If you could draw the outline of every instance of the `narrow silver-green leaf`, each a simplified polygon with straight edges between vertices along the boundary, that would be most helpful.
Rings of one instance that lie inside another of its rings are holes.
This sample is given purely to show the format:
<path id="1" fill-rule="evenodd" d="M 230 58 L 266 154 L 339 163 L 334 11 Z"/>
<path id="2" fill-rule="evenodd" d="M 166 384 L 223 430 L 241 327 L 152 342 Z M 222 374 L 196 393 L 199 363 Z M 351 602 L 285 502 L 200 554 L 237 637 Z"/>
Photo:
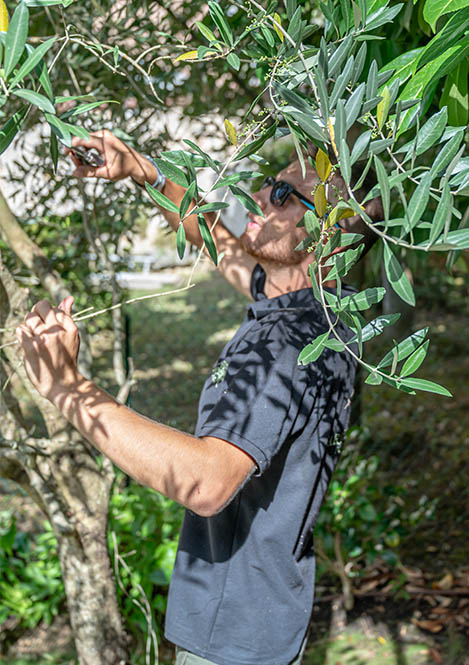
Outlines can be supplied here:
<path id="1" fill-rule="evenodd" d="M 263 177 L 263 173 L 259 171 L 239 171 L 241 172 L 236 172 L 224 177 L 217 183 L 211 188 L 214 190 L 223 187 L 238 183 L 240 181 L 245 180 L 249 180 L 254 178 Z"/>
<path id="2" fill-rule="evenodd" d="M 407 276 L 403 270 L 398 260 L 386 242 L 384 244 L 384 257 L 385 271 L 392 288 L 402 300 L 412 306 L 415 306 L 415 297 L 413 289 Z"/>
<path id="3" fill-rule="evenodd" d="M 174 213 L 178 214 L 179 210 L 177 205 L 162 193 L 147 182 L 145 183 L 145 187 L 147 191 L 153 200 L 160 206 Z"/>
<path id="4" fill-rule="evenodd" d="M 229 204 L 225 202 L 212 202 L 204 204 L 197 209 L 197 213 L 213 212 L 216 211 L 228 208 Z"/>
<path id="5" fill-rule="evenodd" d="M 195 195 L 196 183 L 194 179 L 190 184 L 183 196 L 179 206 L 179 211 L 178 209 L 180 219 L 184 218 Z"/>
<path id="6" fill-rule="evenodd" d="M 379 385 L 383 382 L 383 378 L 382 375 L 378 374 L 375 372 L 371 371 L 368 376 L 365 380 L 365 383 L 369 385 Z"/>
<path id="7" fill-rule="evenodd" d="M 184 256 L 186 245 L 186 235 L 184 225 L 182 222 L 178 226 L 176 237 L 176 244 L 178 256 L 182 260 Z"/>
<path id="8" fill-rule="evenodd" d="M 400 373 L 400 377 L 405 377 L 412 374 L 420 367 L 426 356 L 429 344 L 429 340 L 427 340 L 408 357 L 403 366 Z"/>
<path id="9" fill-rule="evenodd" d="M 254 199 L 245 191 L 241 188 L 235 185 L 230 185 L 229 188 L 232 193 L 243 205 L 246 209 L 262 217 L 265 217 L 261 209 Z"/>
<path id="10" fill-rule="evenodd" d="M 371 131 L 367 130 L 358 136 L 353 147 L 351 155 L 351 165 L 353 165 L 365 152 L 370 142 L 371 138 Z"/>
<path id="11" fill-rule="evenodd" d="M 423 343 L 428 332 L 428 327 L 425 327 L 410 335 L 395 347 L 397 354 L 397 360 L 400 361 L 406 358 L 417 348 Z M 395 352 L 394 348 L 385 355 L 378 365 L 379 368 L 388 366 L 392 364 Z"/>
<path id="12" fill-rule="evenodd" d="M 303 348 L 298 357 L 298 364 L 307 365 L 308 363 L 316 361 L 319 357 L 324 349 L 324 343 L 329 335 L 329 330 L 317 337 L 309 344 Z"/>
<path id="13" fill-rule="evenodd" d="M 216 266 L 218 263 L 218 259 L 216 247 L 209 229 L 203 215 L 198 215 L 198 224 L 201 235 L 209 254 L 213 261 Z"/>
<path id="14" fill-rule="evenodd" d="M 377 317 L 365 326 L 362 330 L 362 340 L 365 342 L 383 333 L 385 327 L 393 325 L 400 317 L 400 313 L 395 313 L 393 314 L 389 314 L 381 315 Z M 357 341 L 356 335 L 349 340 L 349 343 L 353 343 Z"/>
<path id="15" fill-rule="evenodd" d="M 420 155 L 433 145 L 441 137 L 447 122 L 447 108 L 443 107 L 440 111 L 432 116 L 420 129 L 417 136 L 416 149 L 416 155 Z"/>
<path id="16" fill-rule="evenodd" d="M 57 136 L 53 133 L 51 133 L 50 138 L 50 153 L 53 164 L 53 168 L 54 172 L 55 173 L 57 169 L 57 165 L 59 153 L 58 148 L 58 143 Z"/>
<path id="17" fill-rule="evenodd" d="M 390 191 L 389 180 L 388 175 L 384 166 L 382 162 L 376 154 L 374 160 L 376 173 L 380 190 L 380 193 L 383 205 L 384 215 L 386 222 L 389 220 L 390 206 Z"/>
<path id="18" fill-rule="evenodd" d="M 431 172 L 433 176 L 439 175 L 439 174 L 451 161 L 457 152 L 464 134 L 464 130 L 462 129 L 452 136 L 452 137 L 443 147 L 431 165 Z"/>
<path id="19" fill-rule="evenodd" d="M 57 38 L 53 37 L 38 46 L 29 56 L 21 66 L 18 71 L 8 84 L 12 87 L 22 80 L 26 76 L 31 72 L 42 59 L 55 42 Z"/>
<path id="20" fill-rule="evenodd" d="M 174 164 L 166 160 L 159 158 L 155 158 L 154 160 L 159 168 L 165 176 L 174 182 L 184 187 L 188 187 L 188 179 L 185 173 Z"/>
<path id="21" fill-rule="evenodd" d="M 16 96 L 19 97 L 32 104 L 44 111 L 51 114 L 55 114 L 55 108 L 51 101 L 46 97 L 41 94 L 31 90 L 25 89 L 16 89 L 11 92 Z"/>
<path id="22" fill-rule="evenodd" d="M 335 84 L 332 90 L 330 100 L 330 107 L 334 108 L 338 100 L 344 92 L 351 77 L 353 69 L 354 61 L 354 57 L 352 54 L 348 59 L 343 70 L 337 79 Z"/>
<path id="23" fill-rule="evenodd" d="M 420 390 L 434 393 L 449 397 L 452 397 L 452 394 L 444 387 L 434 382 L 425 379 L 411 378 L 404 378 L 400 383 L 405 386 L 414 390 Z"/>
<path id="24" fill-rule="evenodd" d="M 340 170 L 345 182 L 349 185 L 351 178 L 351 167 L 350 154 L 348 146 L 345 139 L 343 138 L 340 143 L 339 148 L 340 166 Z"/>
<path id="25" fill-rule="evenodd" d="M 354 91 L 350 97 L 345 105 L 346 127 L 348 129 L 352 126 L 359 116 L 363 100 L 365 89 L 365 84 L 361 83 Z"/>
<path id="26" fill-rule="evenodd" d="M 364 310 L 381 301 L 383 298 L 386 292 L 385 288 L 381 287 L 373 287 L 364 290 L 364 291 L 342 299 L 341 304 L 341 308 L 346 309 L 351 311 Z"/>
<path id="27" fill-rule="evenodd" d="M 422 177 L 409 202 L 407 210 L 410 224 L 410 228 L 414 228 L 420 220 L 424 211 L 427 206 L 430 193 L 430 188 L 432 180 L 431 172 L 426 172 Z"/>
<path id="28" fill-rule="evenodd" d="M 449 184 L 446 182 L 432 222 L 429 238 L 429 244 L 431 245 L 436 242 L 444 228 L 448 218 L 451 214 L 452 204 L 452 197 Z"/>
<path id="29" fill-rule="evenodd" d="M 366 100 L 368 101 L 377 97 L 378 83 L 378 68 L 376 60 L 373 60 L 370 67 L 366 83 Z"/>
<path id="30" fill-rule="evenodd" d="M 6 150 L 19 131 L 21 127 L 27 112 L 27 108 L 25 107 L 16 113 L 4 124 L 0 130 L 0 155 Z"/>
<path id="31" fill-rule="evenodd" d="M 23 2 L 19 2 L 10 22 L 8 29 L 5 42 L 4 71 L 5 78 L 8 79 L 20 59 L 25 47 L 28 34 L 29 12 L 27 5 Z"/>

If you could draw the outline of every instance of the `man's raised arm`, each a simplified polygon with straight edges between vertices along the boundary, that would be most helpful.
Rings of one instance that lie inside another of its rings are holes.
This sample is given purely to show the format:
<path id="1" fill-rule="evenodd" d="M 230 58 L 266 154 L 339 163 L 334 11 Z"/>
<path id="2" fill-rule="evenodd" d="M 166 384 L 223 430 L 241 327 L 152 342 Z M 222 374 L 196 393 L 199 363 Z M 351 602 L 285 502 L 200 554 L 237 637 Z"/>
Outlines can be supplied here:
<path id="1" fill-rule="evenodd" d="M 105 164 L 96 167 L 84 164 L 70 151 L 70 155 L 76 167 L 73 175 L 80 178 L 89 177 L 118 181 L 129 177 L 142 187 L 147 183 L 154 184 L 158 177 L 158 173 L 153 163 L 141 153 L 126 144 L 107 130 L 101 130 L 90 134 L 89 140 L 74 137 L 72 147 L 82 146 L 88 149 L 95 148 L 101 155 Z M 250 295 L 250 277 L 256 261 L 245 252 L 240 242 L 220 221 L 214 227 L 215 213 L 205 213 L 204 216 L 210 228 L 219 254 L 223 253 L 223 258 L 219 266 L 220 273 L 237 289 L 246 295 Z M 200 234 L 196 215 L 190 215 L 184 221 L 185 234 L 188 241 L 199 248 L 203 246 L 203 240 Z M 186 189 L 167 178 L 161 192 L 179 207 Z M 169 211 L 161 206 L 157 206 L 173 230 L 177 231 L 180 221 L 178 214 Z M 191 206 L 196 205 L 194 200 Z"/>

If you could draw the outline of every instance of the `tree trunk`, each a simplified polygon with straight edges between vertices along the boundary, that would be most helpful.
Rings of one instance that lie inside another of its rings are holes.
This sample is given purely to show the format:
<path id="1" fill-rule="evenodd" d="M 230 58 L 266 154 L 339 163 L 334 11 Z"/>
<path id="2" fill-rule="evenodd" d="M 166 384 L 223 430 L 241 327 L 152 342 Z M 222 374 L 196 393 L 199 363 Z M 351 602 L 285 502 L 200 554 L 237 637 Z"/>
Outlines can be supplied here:
<path id="1" fill-rule="evenodd" d="M 113 465 L 107 457 L 99 461 L 93 449 L 65 420 L 52 404 L 40 396 L 28 380 L 16 346 L 8 345 L 3 350 L 0 359 L 2 383 L 0 395 L 0 475 L 18 483 L 39 506 L 49 520 L 56 535 L 70 618 L 80 665 L 126 665 L 129 661 L 129 639 L 125 631 L 118 606 L 114 580 L 108 551 L 106 534 L 110 494 L 114 477 Z M 7 331 L 4 341 L 10 343 L 12 332 L 26 314 L 28 293 L 17 285 L 8 269 L 2 263 L 0 253 L 0 328 Z M 30 436 L 23 424 L 20 405 L 8 380 L 14 371 L 17 375 L 41 412 L 47 433 L 46 437 Z"/>

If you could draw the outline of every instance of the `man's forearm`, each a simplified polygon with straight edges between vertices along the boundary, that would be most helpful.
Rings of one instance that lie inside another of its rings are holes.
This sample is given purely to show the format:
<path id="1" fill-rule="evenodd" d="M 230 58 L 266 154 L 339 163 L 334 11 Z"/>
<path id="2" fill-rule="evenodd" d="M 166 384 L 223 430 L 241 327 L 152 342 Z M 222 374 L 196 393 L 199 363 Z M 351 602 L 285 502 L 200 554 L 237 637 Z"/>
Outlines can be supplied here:
<path id="1" fill-rule="evenodd" d="M 110 458 L 128 474 L 139 482 L 160 492 L 202 515 L 212 514 L 216 510 L 217 492 L 217 463 L 212 464 L 212 456 L 209 442 L 150 420 L 119 403 L 92 382 L 80 377 L 71 389 L 56 391 L 50 399 L 64 415 L 93 445 Z"/>

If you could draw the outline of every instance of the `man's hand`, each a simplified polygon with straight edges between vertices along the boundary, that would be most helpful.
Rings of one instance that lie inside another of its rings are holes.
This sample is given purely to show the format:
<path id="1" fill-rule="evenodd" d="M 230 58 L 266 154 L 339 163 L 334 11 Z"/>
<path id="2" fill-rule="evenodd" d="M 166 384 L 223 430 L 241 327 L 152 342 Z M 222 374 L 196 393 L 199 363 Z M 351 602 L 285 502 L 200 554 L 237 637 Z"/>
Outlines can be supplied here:
<path id="1" fill-rule="evenodd" d="M 71 317 L 71 310 L 73 303 L 73 297 L 66 297 L 57 308 L 53 308 L 48 301 L 44 300 L 39 301 L 25 318 L 24 324 L 18 327 L 16 331 L 17 338 L 24 351 L 24 362 L 28 377 L 41 395 L 52 400 L 55 394 L 76 385 L 81 378 L 77 368 L 77 359 L 80 341 L 77 328 Z"/>
<path id="2" fill-rule="evenodd" d="M 94 148 L 100 153 L 104 161 L 104 165 L 96 167 L 84 164 L 68 149 L 70 155 L 76 167 L 72 175 L 79 178 L 88 177 L 102 178 L 113 181 L 117 181 L 129 177 L 142 186 L 146 181 L 153 183 L 157 178 L 156 170 L 151 162 L 138 152 L 116 137 L 109 130 L 101 130 L 91 134 L 89 140 L 74 137 L 72 141 L 72 147 L 82 146 L 88 149 Z"/>

